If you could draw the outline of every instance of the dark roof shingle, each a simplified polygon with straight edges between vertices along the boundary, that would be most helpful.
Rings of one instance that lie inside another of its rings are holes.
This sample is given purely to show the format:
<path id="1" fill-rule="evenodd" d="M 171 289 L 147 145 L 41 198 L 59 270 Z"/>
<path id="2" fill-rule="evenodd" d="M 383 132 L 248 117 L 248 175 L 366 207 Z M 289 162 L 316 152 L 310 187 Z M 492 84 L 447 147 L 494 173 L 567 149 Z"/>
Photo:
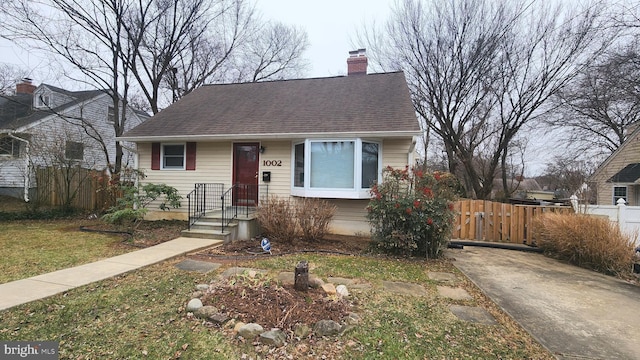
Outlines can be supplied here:
<path id="1" fill-rule="evenodd" d="M 126 133 L 123 137 L 141 139 L 148 137 L 212 136 L 253 134 L 257 135 L 364 132 L 368 133 L 403 132 L 416 132 L 420 130 L 403 72 L 354 76 L 290 80 L 254 83 L 208 85 L 199 88 L 145 122 Z"/>
<path id="2" fill-rule="evenodd" d="M 633 183 L 640 178 L 640 163 L 631 163 L 607 180 L 607 182 L 612 183 Z"/>

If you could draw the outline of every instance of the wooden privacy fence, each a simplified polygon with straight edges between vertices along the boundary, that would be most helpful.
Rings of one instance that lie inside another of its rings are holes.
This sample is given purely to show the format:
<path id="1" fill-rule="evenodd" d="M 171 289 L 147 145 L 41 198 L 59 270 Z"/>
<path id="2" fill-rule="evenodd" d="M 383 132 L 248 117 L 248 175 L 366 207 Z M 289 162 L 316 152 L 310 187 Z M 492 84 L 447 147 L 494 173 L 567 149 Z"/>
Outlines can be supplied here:
<path id="1" fill-rule="evenodd" d="M 458 213 L 454 224 L 453 239 L 471 240 L 525 244 L 533 244 L 533 219 L 538 215 L 546 212 L 573 213 L 573 208 L 565 206 L 515 205 L 482 200 L 474 200 L 464 199 L 457 202 L 455 206 Z"/>
<path id="2" fill-rule="evenodd" d="M 107 191 L 100 191 L 108 186 L 109 177 L 106 172 L 81 168 L 65 168 L 41 167 L 36 170 L 37 195 L 36 199 L 41 205 L 48 206 L 59 207 L 67 205 L 75 209 L 93 211 L 105 209 L 113 205 L 114 201 L 113 196 Z"/>

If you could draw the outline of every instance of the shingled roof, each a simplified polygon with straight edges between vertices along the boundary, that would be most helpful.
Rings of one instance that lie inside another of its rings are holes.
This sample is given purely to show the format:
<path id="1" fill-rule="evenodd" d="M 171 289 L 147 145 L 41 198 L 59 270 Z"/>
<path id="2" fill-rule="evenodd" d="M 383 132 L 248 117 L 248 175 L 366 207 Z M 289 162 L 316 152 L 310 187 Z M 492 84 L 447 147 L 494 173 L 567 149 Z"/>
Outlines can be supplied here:
<path id="1" fill-rule="evenodd" d="M 68 108 L 105 93 L 101 90 L 75 91 L 70 91 L 62 89 L 50 85 L 42 84 L 56 92 L 71 96 L 72 100 L 61 105 L 53 109 L 33 109 L 32 105 L 33 99 L 33 94 L 20 94 L 0 97 L 0 130 L 16 130 L 33 123 L 46 117 L 54 114 L 58 114 Z"/>
<path id="2" fill-rule="evenodd" d="M 254 83 L 211 85 L 200 87 L 180 100 L 123 135 L 123 140 L 144 141 L 171 139 L 200 139 L 266 137 L 321 136 L 325 134 L 359 134 L 363 136 L 409 136 L 418 134 L 420 130 L 403 72 L 392 72 L 379 74 L 288 80 Z"/>
<path id="3" fill-rule="evenodd" d="M 607 180 L 607 182 L 612 183 L 633 183 L 637 181 L 640 177 L 640 163 L 631 163 Z"/>

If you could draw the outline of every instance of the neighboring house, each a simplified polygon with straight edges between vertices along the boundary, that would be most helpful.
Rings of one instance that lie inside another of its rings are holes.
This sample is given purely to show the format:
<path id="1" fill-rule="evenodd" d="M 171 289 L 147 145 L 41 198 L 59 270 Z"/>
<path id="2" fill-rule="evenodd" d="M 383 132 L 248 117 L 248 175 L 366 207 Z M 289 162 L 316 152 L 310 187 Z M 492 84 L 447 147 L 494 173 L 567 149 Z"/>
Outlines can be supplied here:
<path id="1" fill-rule="evenodd" d="M 597 190 L 597 205 L 615 205 L 618 199 L 622 198 L 626 201 L 627 205 L 634 206 L 640 206 L 640 126 L 628 136 L 626 141 L 599 166 L 589 179 L 589 183 L 595 183 Z"/>
<path id="2" fill-rule="evenodd" d="M 371 185 L 380 181 L 383 167 L 403 168 L 414 163 L 416 141 L 420 130 L 403 72 L 366 74 L 367 59 L 363 51 L 355 51 L 348 60 L 348 76 L 202 86 L 122 136 L 123 140 L 136 142 L 139 153 L 138 167 L 145 172 L 147 183 L 164 183 L 176 187 L 184 198 L 199 183 L 217 183 L 227 190 L 235 183 L 246 190 L 235 190 L 233 202 L 253 206 L 268 194 L 286 197 L 305 197 L 329 199 L 338 209 L 331 226 L 331 232 L 343 234 L 368 233 L 370 229 L 365 217 Z M 185 198 L 182 208 L 166 212 L 150 210 L 149 219 L 172 218 L 185 219 L 189 217 Z M 192 211 L 195 198 L 191 195 Z"/>
<path id="3" fill-rule="evenodd" d="M 51 85 L 43 84 L 37 87 L 31 83 L 31 79 L 25 79 L 16 86 L 15 95 L 0 97 L 0 194 L 23 198 L 28 202 L 31 195 L 30 191 L 36 187 L 34 169 L 38 167 L 55 166 L 64 163 L 78 165 L 84 168 L 102 170 L 107 168 L 107 161 L 102 145 L 108 150 L 110 159 L 114 158 L 116 141 L 113 126 L 113 109 L 111 97 L 107 92 L 101 90 L 79 91 L 68 91 Z M 148 118 L 149 115 L 127 108 L 127 129 L 138 125 Z M 124 150 L 123 163 L 134 167 L 133 161 L 136 157 L 128 150 Z M 134 143 L 126 148 L 133 149 Z M 100 143 L 96 138 L 103 139 Z"/>

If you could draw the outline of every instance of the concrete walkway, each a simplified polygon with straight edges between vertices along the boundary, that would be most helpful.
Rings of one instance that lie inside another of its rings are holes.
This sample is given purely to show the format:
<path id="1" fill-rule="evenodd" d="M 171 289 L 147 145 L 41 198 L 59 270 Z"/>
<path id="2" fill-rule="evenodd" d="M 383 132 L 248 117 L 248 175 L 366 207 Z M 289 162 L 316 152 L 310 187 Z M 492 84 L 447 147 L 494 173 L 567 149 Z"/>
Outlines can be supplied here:
<path id="1" fill-rule="evenodd" d="M 185 254 L 196 250 L 220 244 L 222 240 L 215 240 L 181 237 L 154 246 L 103 260 L 75 267 L 40 275 L 26 279 L 0 284 L 0 310 L 2 310 L 67 291 L 71 289 L 102 280 L 143 267 Z"/>
<path id="2" fill-rule="evenodd" d="M 640 359 L 640 287 L 611 277 L 556 261 L 538 254 L 506 250 L 465 246 L 464 250 L 449 250 L 447 255 L 456 259 L 453 263 L 487 295 L 544 346 L 560 359 Z"/>

